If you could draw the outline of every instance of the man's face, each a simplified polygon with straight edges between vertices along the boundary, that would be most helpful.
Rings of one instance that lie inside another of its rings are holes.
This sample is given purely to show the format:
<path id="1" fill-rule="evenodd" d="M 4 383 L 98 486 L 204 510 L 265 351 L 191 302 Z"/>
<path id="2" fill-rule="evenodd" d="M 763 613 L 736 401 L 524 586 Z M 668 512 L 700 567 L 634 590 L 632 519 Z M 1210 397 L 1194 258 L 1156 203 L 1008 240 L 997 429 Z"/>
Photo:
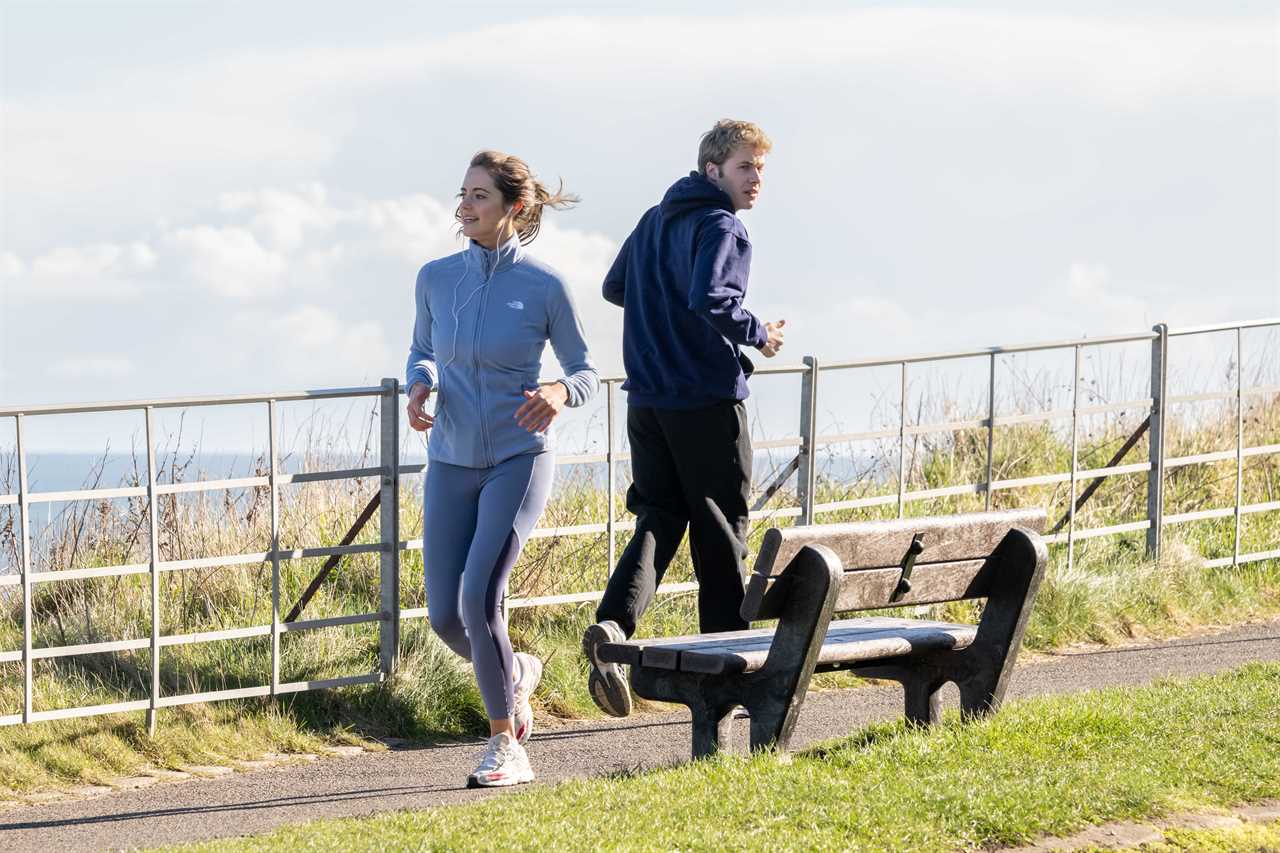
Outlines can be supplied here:
<path id="1" fill-rule="evenodd" d="M 729 195 L 735 211 L 753 208 L 758 197 L 762 185 L 765 162 L 765 153 L 746 143 L 734 148 L 723 164 L 708 164 L 706 168 L 706 177 Z"/>

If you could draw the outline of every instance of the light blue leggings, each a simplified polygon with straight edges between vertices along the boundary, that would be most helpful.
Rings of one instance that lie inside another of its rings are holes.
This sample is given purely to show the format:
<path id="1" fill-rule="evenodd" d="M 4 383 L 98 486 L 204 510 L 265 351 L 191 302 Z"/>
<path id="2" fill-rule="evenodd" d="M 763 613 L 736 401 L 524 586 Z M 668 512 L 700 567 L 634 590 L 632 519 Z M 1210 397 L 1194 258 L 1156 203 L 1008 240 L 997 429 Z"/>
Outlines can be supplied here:
<path id="1" fill-rule="evenodd" d="M 489 719 L 506 719 L 514 715 L 512 650 L 500 606 L 508 576 L 547 502 L 554 476 L 554 453 L 544 452 L 513 457 L 489 468 L 469 468 L 432 461 L 427 467 L 424 490 L 424 567 L 429 620 L 434 631 L 453 651 L 472 662 Z"/>

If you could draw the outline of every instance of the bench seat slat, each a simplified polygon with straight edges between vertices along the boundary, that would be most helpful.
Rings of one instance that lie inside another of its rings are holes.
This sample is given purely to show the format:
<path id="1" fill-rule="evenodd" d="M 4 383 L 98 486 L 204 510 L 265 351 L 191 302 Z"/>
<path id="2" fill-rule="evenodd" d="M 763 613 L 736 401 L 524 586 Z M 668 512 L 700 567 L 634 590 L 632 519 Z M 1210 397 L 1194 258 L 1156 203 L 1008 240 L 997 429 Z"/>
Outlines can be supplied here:
<path id="1" fill-rule="evenodd" d="M 710 635 L 647 639 L 605 644 L 599 648 L 602 660 L 656 668 L 713 674 L 752 672 L 763 666 L 773 639 L 773 629 L 766 628 Z M 818 661 L 819 666 L 879 659 L 927 651 L 965 648 L 972 643 L 976 634 L 976 625 L 883 617 L 865 617 L 831 622 Z"/>
<path id="2" fill-rule="evenodd" d="M 600 656 L 603 661 L 633 665 L 640 665 L 644 650 L 651 648 L 659 648 L 674 644 L 686 643 L 700 639 L 700 635 L 686 635 L 686 636 L 634 639 L 623 642 L 601 644 L 599 651 Z M 773 629 L 749 629 L 709 635 L 722 642 L 737 638 L 764 636 L 772 637 Z"/>

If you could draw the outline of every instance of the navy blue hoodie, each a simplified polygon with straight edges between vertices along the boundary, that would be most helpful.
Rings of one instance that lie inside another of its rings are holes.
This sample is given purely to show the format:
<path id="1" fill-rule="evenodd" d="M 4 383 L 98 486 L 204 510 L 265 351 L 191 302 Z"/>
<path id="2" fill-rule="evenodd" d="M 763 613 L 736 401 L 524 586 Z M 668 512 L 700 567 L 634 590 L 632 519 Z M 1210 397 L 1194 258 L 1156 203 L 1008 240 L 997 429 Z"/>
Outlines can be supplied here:
<path id="1" fill-rule="evenodd" d="M 743 346 L 760 347 L 768 341 L 764 323 L 743 307 L 752 251 L 745 228 L 734 212 L 729 195 L 696 171 L 672 185 L 659 204 L 647 211 L 623 245 L 603 284 L 603 298 L 624 308 L 623 352 L 629 405 L 666 409 L 694 409 L 725 400 L 745 400 L 751 363 L 739 350 Z"/>

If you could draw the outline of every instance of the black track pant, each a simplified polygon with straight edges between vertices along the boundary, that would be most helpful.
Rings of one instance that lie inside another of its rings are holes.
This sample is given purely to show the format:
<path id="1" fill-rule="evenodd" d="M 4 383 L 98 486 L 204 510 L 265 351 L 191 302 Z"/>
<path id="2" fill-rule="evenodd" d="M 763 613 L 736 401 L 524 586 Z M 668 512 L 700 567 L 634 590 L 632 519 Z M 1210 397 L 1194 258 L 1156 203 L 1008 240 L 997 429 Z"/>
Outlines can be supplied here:
<path id="1" fill-rule="evenodd" d="M 627 493 L 627 508 L 638 518 L 635 533 L 619 560 L 597 612 L 597 621 L 613 620 L 631 637 L 641 615 L 647 609 L 688 526 L 692 561 L 699 586 L 699 620 L 702 633 L 737 630 L 749 627 L 739 614 L 743 598 L 752 450 L 744 403 L 725 400 L 700 410 L 676 410 L 629 406 L 627 424 L 631 454 L 633 482 Z"/>

